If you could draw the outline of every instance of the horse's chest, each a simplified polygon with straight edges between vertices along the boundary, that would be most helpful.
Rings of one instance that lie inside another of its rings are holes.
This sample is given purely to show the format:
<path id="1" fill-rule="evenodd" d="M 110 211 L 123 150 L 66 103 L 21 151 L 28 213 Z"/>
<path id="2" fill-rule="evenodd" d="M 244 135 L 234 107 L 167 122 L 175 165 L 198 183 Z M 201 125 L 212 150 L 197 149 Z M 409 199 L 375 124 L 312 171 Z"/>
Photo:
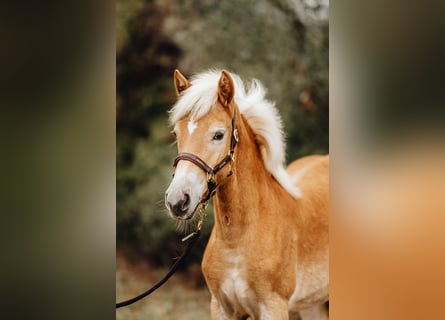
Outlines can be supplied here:
<path id="1" fill-rule="evenodd" d="M 251 299 L 253 294 L 249 288 L 247 280 L 244 273 L 244 269 L 233 267 L 235 268 L 230 268 L 226 271 L 224 276 L 221 280 L 221 294 L 222 298 L 226 300 L 233 306 L 238 306 L 238 308 L 243 308 Z"/>
<path id="2" fill-rule="evenodd" d="M 238 255 L 231 255 L 222 264 L 224 268 L 217 268 L 221 271 L 214 273 L 216 271 L 214 270 L 209 271 L 210 278 L 217 279 L 219 280 L 209 283 L 208 283 L 212 292 L 225 310 L 226 314 L 232 314 L 243 315 L 251 312 L 255 304 L 255 293 L 252 288 L 249 287 L 248 275 L 245 268 L 244 262 L 242 257 Z"/>

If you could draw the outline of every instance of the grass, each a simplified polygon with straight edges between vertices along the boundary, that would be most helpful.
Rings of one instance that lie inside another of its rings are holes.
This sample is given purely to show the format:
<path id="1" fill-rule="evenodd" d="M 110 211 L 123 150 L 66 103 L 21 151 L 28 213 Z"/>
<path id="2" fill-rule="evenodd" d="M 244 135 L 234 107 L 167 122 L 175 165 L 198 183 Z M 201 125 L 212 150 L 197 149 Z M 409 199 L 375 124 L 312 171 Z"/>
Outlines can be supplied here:
<path id="1" fill-rule="evenodd" d="M 140 320 L 145 319 L 156 320 L 161 319 L 165 320 L 172 319 L 192 320 L 210 319 L 210 295 L 205 285 L 197 285 L 196 272 L 190 272 L 186 274 L 178 273 L 172 276 L 169 281 L 156 291 L 149 296 L 129 306 L 121 308 L 116 310 L 116 320 Z M 117 301 L 122 301 L 133 297 L 146 290 L 163 277 L 168 269 L 156 269 L 143 262 L 133 262 L 118 252 L 116 259 L 116 297 Z"/>

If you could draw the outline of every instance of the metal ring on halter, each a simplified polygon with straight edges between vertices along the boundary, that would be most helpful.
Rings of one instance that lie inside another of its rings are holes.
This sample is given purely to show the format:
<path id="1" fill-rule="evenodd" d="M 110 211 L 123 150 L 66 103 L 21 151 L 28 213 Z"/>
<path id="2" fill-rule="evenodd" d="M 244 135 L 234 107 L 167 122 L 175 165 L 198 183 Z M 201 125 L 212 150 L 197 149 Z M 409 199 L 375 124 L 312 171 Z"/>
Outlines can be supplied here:
<path id="1" fill-rule="evenodd" d="M 213 169 L 211 172 L 207 172 L 207 181 L 214 180 L 215 173 L 214 175 Z"/>

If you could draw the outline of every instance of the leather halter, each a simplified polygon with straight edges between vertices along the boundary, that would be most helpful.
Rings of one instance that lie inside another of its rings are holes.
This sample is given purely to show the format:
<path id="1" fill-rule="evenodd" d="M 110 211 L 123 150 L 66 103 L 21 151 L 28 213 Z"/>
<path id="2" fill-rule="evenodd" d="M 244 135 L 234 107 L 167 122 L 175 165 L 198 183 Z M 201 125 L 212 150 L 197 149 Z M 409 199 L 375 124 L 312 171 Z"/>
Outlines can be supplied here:
<path id="1" fill-rule="evenodd" d="M 238 141 L 238 132 L 236 128 L 236 108 L 235 106 L 231 123 L 232 127 L 231 135 L 230 148 L 228 154 L 218 163 L 212 168 L 203 160 L 197 156 L 193 154 L 185 152 L 179 153 L 176 157 L 173 166 L 176 170 L 177 163 L 181 160 L 186 160 L 191 162 L 203 170 L 207 175 L 207 181 L 208 191 L 207 196 L 202 198 L 200 203 L 204 203 L 207 201 L 215 194 L 217 185 L 214 176 L 223 168 L 228 164 L 233 165 L 234 157 L 234 151 Z M 232 166 L 228 175 L 229 177 L 232 173 Z"/>

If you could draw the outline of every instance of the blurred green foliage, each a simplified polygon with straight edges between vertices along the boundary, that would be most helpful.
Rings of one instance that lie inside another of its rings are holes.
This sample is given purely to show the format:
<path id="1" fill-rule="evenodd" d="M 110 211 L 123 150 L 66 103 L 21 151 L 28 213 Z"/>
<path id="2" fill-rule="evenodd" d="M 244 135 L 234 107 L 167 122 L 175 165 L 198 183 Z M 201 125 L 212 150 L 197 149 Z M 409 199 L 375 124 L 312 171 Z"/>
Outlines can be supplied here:
<path id="1" fill-rule="evenodd" d="M 287 1 L 258 0 L 226 1 L 209 0 L 200 2 L 169 0 L 160 1 L 118 0 L 116 5 L 117 19 L 117 155 L 117 247 L 128 252 L 146 257 L 152 264 L 169 265 L 177 252 L 180 235 L 176 232 L 175 222 L 167 216 L 163 202 L 164 192 L 170 182 L 172 171 L 172 162 L 177 151 L 168 123 L 168 111 L 176 99 L 172 78 L 173 70 L 178 67 L 186 76 L 211 68 L 225 68 L 236 73 L 246 80 L 258 78 L 268 90 L 268 98 L 275 102 L 282 116 L 287 136 L 287 152 L 289 161 L 309 153 L 328 153 L 328 24 L 324 21 L 303 24 L 302 13 L 295 11 Z M 200 260 L 213 220 L 211 213 L 206 222 L 205 232 L 200 249 L 196 250 L 191 260 Z"/>

